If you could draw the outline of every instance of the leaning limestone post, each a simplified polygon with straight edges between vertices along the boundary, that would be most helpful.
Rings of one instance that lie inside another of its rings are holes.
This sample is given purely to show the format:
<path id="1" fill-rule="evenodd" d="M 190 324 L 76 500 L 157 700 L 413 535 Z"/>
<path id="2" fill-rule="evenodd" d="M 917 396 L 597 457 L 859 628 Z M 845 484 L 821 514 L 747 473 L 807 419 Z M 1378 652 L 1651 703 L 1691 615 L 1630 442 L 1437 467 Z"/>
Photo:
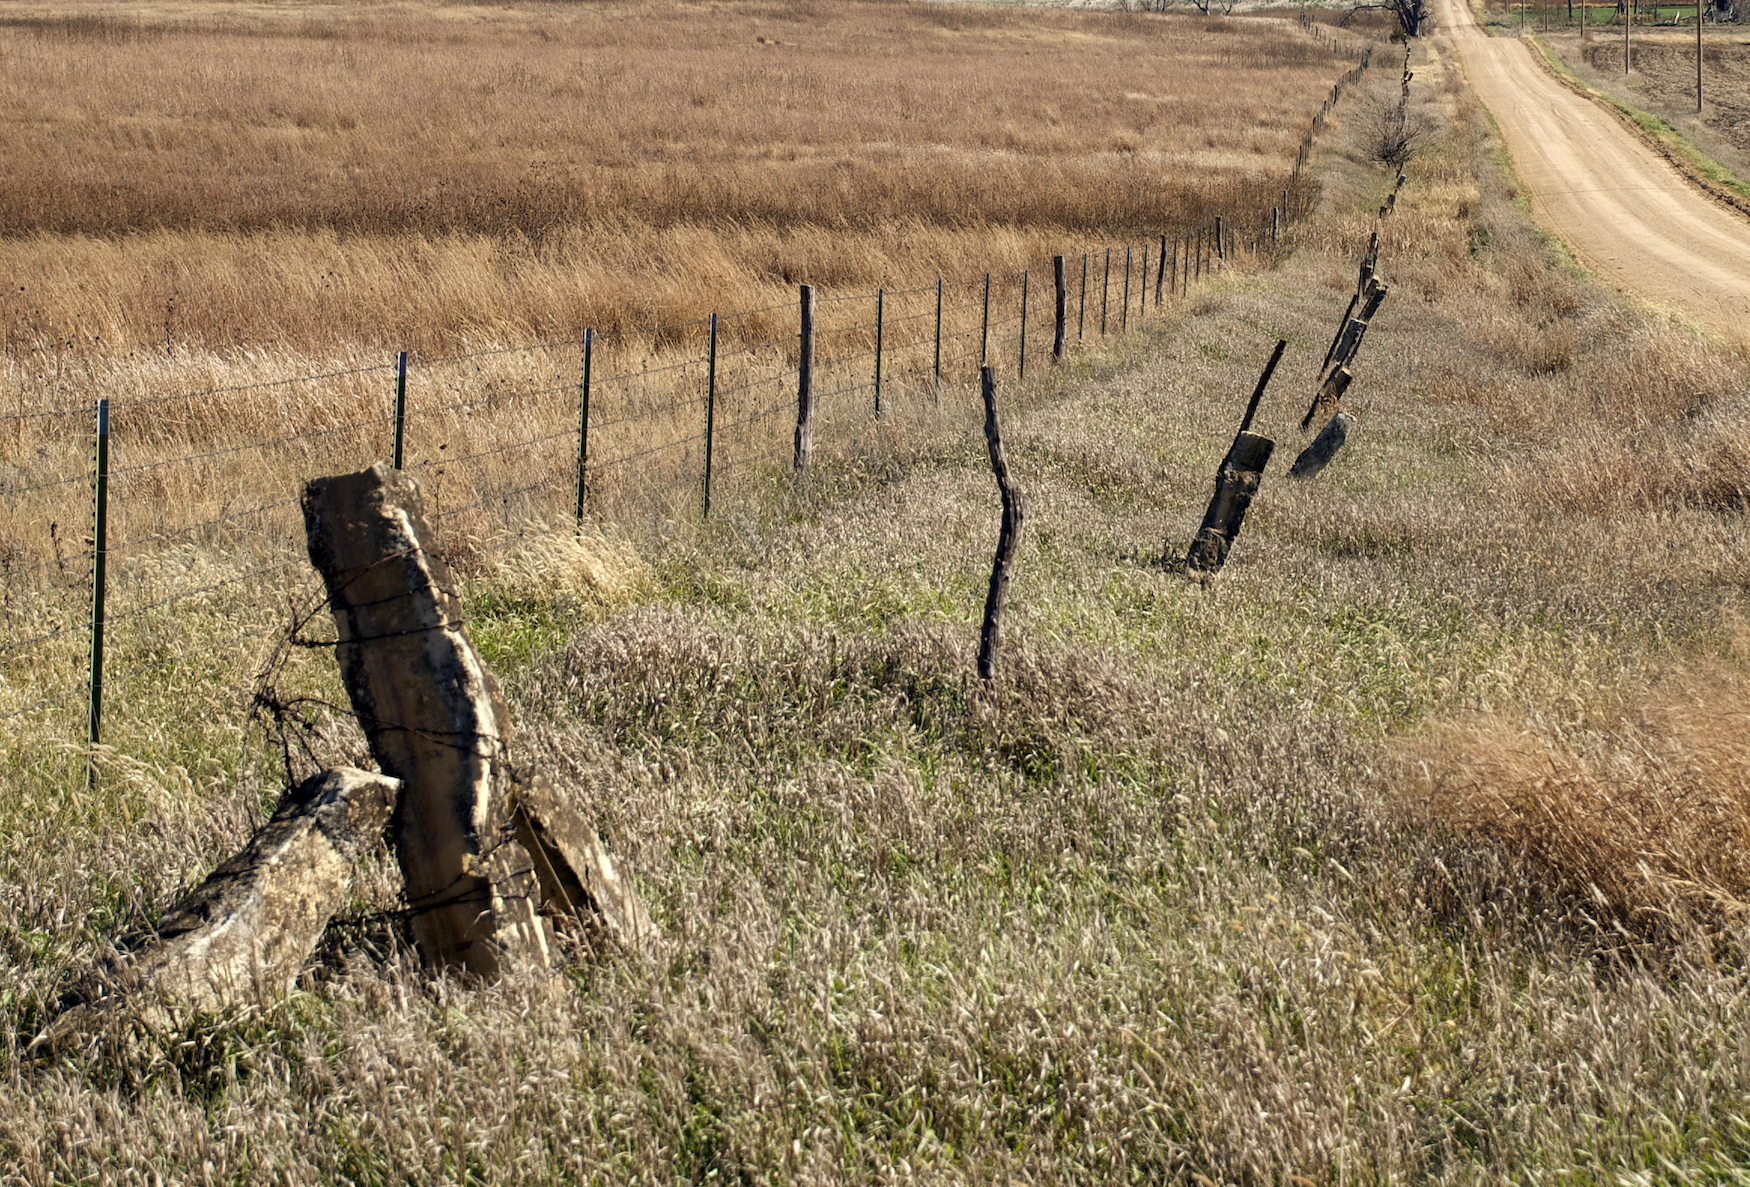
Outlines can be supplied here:
<path id="1" fill-rule="evenodd" d="M 1275 445 L 1271 439 L 1249 431 L 1241 431 L 1218 469 L 1214 494 L 1185 560 L 1185 571 L 1188 576 L 1203 578 L 1220 570 L 1261 483 L 1263 472 Z"/>
<path id="2" fill-rule="evenodd" d="M 1315 439 L 1297 458 L 1289 472 L 1289 477 L 1295 479 L 1311 479 L 1321 472 L 1346 442 L 1347 434 L 1355 419 L 1348 413 L 1338 412 L 1327 423 Z"/>
<path id="3" fill-rule="evenodd" d="M 313 775 L 290 794 L 243 850 L 216 868 L 202 884 L 170 908 L 149 944 L 130 954 L 119 954 L 91 973 L 75 991 L 76 1005 L 58 1018 L 31 1046 L 53 1046 L 91 1028 L 101 1011 L 121 1006 L 154 1025 L 165 1022 L 164 1001 L 209 1013 L 289 992 L 333 915 L 343 906 L 359 853 L 381 841 L 401 786 L 397 780 L 357 769 L 340 768 Z"/>
<path id="4" fill-rule="evenodd" d="M 433 536 L 424 518 L 419 488 L 405 473 L 380 463 L 363 472 L 310 481 L 302 498 L 309 554 L 325 583 L 338 635 L 336 658 L 353 707 L 380 769 L 406 784 L 394 821 L 397 855 L 406 884 L 413 933 L 424 960 L 439 968 L 459 968 L 487 979 L 498 977 L 507 959 L 548 965 L 550 946 L 545 923 L 536 915 L 530 859 L 511 835 L 506 702 L 468 639 L 453 583 L 443 563 L 424 546 Z"/>
<path id="5" fill-rule="evenodd" d="M 595 830 L 577 809 L 568 803 L 545 777 L 537 773 L 519 773 L 513 776 L 513 821 L 519 841 L 530 856 L 546 902 L 563 927 L 568 920 L 596 950 L 610 943 L 626 951 L 648 951 L 656 936 L 655 929 L 630 886 L 602 844 Z"/>

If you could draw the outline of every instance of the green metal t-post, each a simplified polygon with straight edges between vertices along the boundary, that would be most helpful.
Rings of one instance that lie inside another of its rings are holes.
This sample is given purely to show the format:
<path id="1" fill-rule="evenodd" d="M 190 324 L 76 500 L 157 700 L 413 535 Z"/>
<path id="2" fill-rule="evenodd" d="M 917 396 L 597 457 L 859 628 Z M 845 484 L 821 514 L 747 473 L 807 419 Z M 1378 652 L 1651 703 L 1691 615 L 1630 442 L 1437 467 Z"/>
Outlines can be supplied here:
<path id="1" fill-rule="evenodd" d="M 101 398 L 97 405 L 97 429 L 94 477 L 93 586 L 89 691 L 88 741 L 94 749 L 101 741 L 106 587 L 107 533 L 107 492 L 109 473 L 109 401 Z M 88 784 L 95 785 L 97 775 L 94 752 L 88 765 Z"/>
<path id="2" fill-rule="evenodd" d="M 575 521 L 580 531 L 585 507 L 589 411 L 593 334 L 593 329 L 586 328 L 583 340 L 580 386 L 579 439 L 577 462 Z"/>
<path id="3" fill-rule="evenodd" d="M 990 287 L 990 275 L 987 271 L 984 275 L 983 316 L 981 332 L 980 367 L 986 366 L 987 358 L 989 313 Z"/>
<path id="4" fill-rule="evenodd" d="M 714 313 L 710 316 L 708 370 L 707 416 L 704 457 L 702 518 L 708 519 L 712 504 L 711 486 L 713 451 L 715 390 L 717 353 L 718 315 Z"/>
<path id="5" fill-rule="evenodd" d="M 940 401 L 942 326 L 942 305 L 943 283 L 939 276 L 936 287 L 935 345 L 934 354 L 933 387 L 936 403 L 939 408 Z"/>
<path id="6" fill-rule="evenodd" d="M 396 387 L 393 421 L 393 437 L 392 460 L 393 467 L 398 470 L 403 467 L 403 452 L 407 359 L 407 353 L 403 351 L 398 353 Z"/>
<path id="7" fill-rule="evenodd" d="M 878 289 L 877 296 L 875 360 L 874 367 L 874 411 L 877 418 L 881 415 L 881 375 L 883 340 L 884 304 L 884 290 Z"/>

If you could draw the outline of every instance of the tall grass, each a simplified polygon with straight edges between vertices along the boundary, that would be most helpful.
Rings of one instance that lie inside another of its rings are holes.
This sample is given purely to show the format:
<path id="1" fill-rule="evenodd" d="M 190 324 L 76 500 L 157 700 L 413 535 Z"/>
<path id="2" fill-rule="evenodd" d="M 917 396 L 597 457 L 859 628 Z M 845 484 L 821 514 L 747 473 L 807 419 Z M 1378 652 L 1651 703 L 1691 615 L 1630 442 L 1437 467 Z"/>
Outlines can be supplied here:
<path id="1" fill-rule="evenodd" d="M 330 349 L 338 340 L 435 353 L 469 342 L 549 337 L 763 306 L 796 283 L 904 287 L 943 275 L 1004 268 L 1066 237 L 1153 234 L 1277 204 L 1316 97 L 1350 63 L 1285 21 L 1225 22 L 1101 12 L 973 10 L 861 0 L 848 4 L 766 3 L 720 8 L 621 3 L 498 10 L 384 6 L 312 14 L 174 7 L 147 15 L 99 5 L 71 16 L 19 16 L 0 21 L 0 101 L 17 114 L 0 134 L 0 270 L 17 278 L 0 297 L 0 324 L 10 353 L 63 361 L 167 350 Z"/>

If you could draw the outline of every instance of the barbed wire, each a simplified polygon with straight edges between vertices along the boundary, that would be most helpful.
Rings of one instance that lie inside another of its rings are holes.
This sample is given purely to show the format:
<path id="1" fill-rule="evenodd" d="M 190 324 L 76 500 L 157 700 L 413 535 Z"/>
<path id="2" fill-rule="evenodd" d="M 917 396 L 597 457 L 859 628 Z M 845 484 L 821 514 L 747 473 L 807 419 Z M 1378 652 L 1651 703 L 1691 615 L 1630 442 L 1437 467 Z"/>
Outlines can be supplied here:
<path id="1" fill-rule="evenodd" d="M 89 687 L 85 686 L 62 691 L 40 699 L 27 705 L 0 715 L 0 721 L 5 721 L 20 717 L 48 706 L 62 703 L 76 696 L 89 696 Z"/>
<path id="2" fill-rule="evenodd" d="M 43 482 L 21 487 L 12 487 L 0 486 L 0 494 L 9 498 L 42 490 L 53 489 L 57 487 L 84 483 L 89 485 L 94 479 L 94 472 L 89 472 L 72 477 Z"/>
<path id="3" fill-rule="evenodd" d="M 345 378 L 385 371 L 394 372 L 395 364 L 391 362 L 369 366 L 246 384 L 230 385 L 137 400 L 111 399 L 111 415 L 115 416 L 118 412 L 211 396 L 238 394 L 303 383 L 316 383 L 338 378 Z"/>
<path id="4" fill-rule="evenodd" d="M 532 353 L 536 351 L 556 349 L 563 346 L 573 346 L 581 350 L 582 338 L 554 339 L 536 343 L 482 348 L 478 350 L 449 355 L 427 356 L 409 355 L 408 362 L 410 373 L 414 367 L 434 367 L 517 353 Z"/>
<path id="5" fill-rule="evenodd" d="M 248 581 L 309 564 L 306 557 L 272 566 L 250 570 L 244 573 L 191 590 L 178 592 L 150 603 L 107 614 L 106 624 L 113 625 L 163 607 Z"/>
<path id="6" fill-rule="evenodd" d="M 52 640 L 63 635 L 85 630 L 90 626 L 88 622 L 76 622 L 45 634 L 0 645 L 0 655 Z"/>
<path id="7" fill-rule="evenodd" d="M 575 435 L 574 430 L 569 428 L 521 441 L 514 442 L 469 454 L 452 457 L 445 457 L 406 466 L 406 471 L 424 470 L 453 465 L 457 465 L 480 458 L 494 455 L 560 438 L 568 438 Z"/>
<path id="8" fill-rule="evenodd" d="M 852 373 L 878 359 L 886 370 L 882 387 L 902 408 L 933 397 L 939 416 L 960 417 L 970 390 L 963 374 L 984 358 L 1015 362 L 1014 325 L 1034 315 L 1049 321 L 1051 270 L 992 272 L 902 289 L 816 295 L 816 306 L 858 310 L 852 325 L 815 324 L 816 343 L 840 342 L 863 349 L 817 351 L 814 376 L 841 381 L 813 394 L 822 411 L 832 407 L 832 423 L 852 432 L 874 421 L 874 409 L 862 406 L 876 384 Z M 707 364 L 703 334 L 710 317 L 594 333 L 591 348 L 601 363 L 629 354 L 660 362 L 591 378 L 591 388 L 616 414 L 459 455 L 421 461 L 407 468 L 425 474 L 571 438 L 585 428 L 598 431 L 701 413 L 707 397 L 744 404 L 799 380 L 799 368 L 788 363 L 801 329 L 737 342 L 735 330 L 768 315 L 801 309 L 799 299 L 719 315 L 718 385 L 713 393 L 679 374 L 699 377 Z M 635 507 L 686 515 L 676 499 L 699 485 L 703 475 L 684 473 L 681 458 L 708 437 L 702 423 L 696 430 L 653 442 L 649 433 L 636 451 L 588 463 L 583 478 L 601 482 L 587 497 L 591 515 L 614 515 Z M 1104 338 L 1126 327 L 1132 303 L 1146 317 L 1150 259 L 1159 273 L 1171 263 L 1178 286 L 1181 229 L 1170 252 L 1153 252 L 1154 238 L 1142 239 L 1141 300 L 1113 302 L 1118 281 L 1106 261 L 1138 243 L 1080 251 L 1078 338 L 1090 295 L 1110 323 Z M 787 461 L 791 447 L 759 427 L 794 411 L 795 401 L 787 392 L 712 426 L 726 448 L 712 468 L 714 478 Z M 516 423 L 516 409 L 582 390 L 582 376 L 493 391 L 495 371 L 479 367 L 486 393 L 406 408 L 414 423 L 464 416 L 483 421 L 501 418 L 494 433 Z M 111 414 L 125 425 L 123 442 L 134 436 L 129 414 L 167 405 L 394 373 L 394 361 L 308 375 L 224 385 L 158 396 L 111 400 Z M 564 355 L 566 367 L 580 367 L 583 337 L 565 337 L 408 359 L 408 366 L 441 391 L 476 379 L 456 374 L 470 362 L 551 352 Z M 115 478 L 392 425 L 388 412 L 363 419 L 113 468 Z M 300 501 L 288 496 L 119 542 L 107 552 L 136 555 L 285 511 Z M 262 584 L 304 564 L 301 555 L 110 612 L 109 623 L 124 624 L 170 606 L 248 583 Z M 440 521 L 533 493 L 569 491 L 574 472 L 566 468 L 432 514 Z M 120 682 L 273 631 L 263 627 L 155 658 L 109 677 Z M 35 584 L 51 570 L 80 569 L 67 588 L 83 580 L 95 555 L 88 551 L 0 573 L 0 582 Z M 87 623 L 73 623 L 0 644 L 0 657 L 23 656 L 81 634 Z M 75 476 L 0 487 L 0 497 L 17 498 L 91 483 L 90 470 Z M 0 415 L 0 422 L 92 417 L 96 402 Z M 69 688 L 0 715 L 5 720 L 69 701 L 84 691 Z M 641 468 L 637 464 L 666 453 L 675 460 Z M 1022 341 L 1022 351 L 1045 354 L 1046 346 Z M 873 348 L 877 333 L 901 339 Z M 1026 282 L 1021 311 L 1015 312 L 1016 292 Z M 934 338 L 918 326 L 937 318 Z M 784 351 L 775 368 L 759 360 Z M 195 417 L 171 416 L 171 429 Z M 883 308 L 879 331 L 873 315 L 878 301 Z M 1066 287 L 1079 284 L 1066 269 Z"/>
<path id="9" fill-rule="evenodd" d="M 301 501 L 294 495 L 273 502 L 259 505 L 248 510 L 215 517 L 182 527 L 135 539 L 126 539 L 106 547 L 106 552 L 112 554 L 122 552 L 134 547 L 170 539 L 202 530 L 216 525 L 259 515 L 265 512 L 297 504 Z"/>

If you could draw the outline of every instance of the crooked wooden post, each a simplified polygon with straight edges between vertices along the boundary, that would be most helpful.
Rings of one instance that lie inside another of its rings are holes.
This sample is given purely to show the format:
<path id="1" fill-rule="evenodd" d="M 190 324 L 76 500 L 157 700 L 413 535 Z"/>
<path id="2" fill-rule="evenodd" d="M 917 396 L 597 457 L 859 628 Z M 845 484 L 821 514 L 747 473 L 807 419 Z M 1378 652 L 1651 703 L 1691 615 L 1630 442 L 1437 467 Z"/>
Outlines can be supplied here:
<path id="1" fill-rule="evenodd" d="M 1053 258 L 1055 290 L 1055 328 L 1052 354 L 1054 361 L 1061 361 L 1065 351 L 1067 300 L 1067 286 L 1064 256 L 1058 255 Z"/>
<path id="2" fill-rule="evenodd" d="M 508 708 L 468 638 L 454 579 L 426 544 L 432 537 L 417 484 L 403 472 L 379 463 L 360 473 L 312 480 L 303 495 L 309 558 L 323 577 L 337 632 L 336 659 L 353 708 L 380 770 L 406 784 L 394 821 L 396 853 L 406 882 L 413 934 L 424 959 L 435 967 L 463 969 L 486 979 L 497 978 L 508 959 L 547 965 L 550 951 L 547 928 L 536 912 L 529 858 L 509 837 Z"/>
<path id="3" fill-rule="evenodd" d="M 985 410 L 985 433 L 990 461 L 1002 499 L 1002 522 L 986 600 L 977 665 L 978 677 L 988 682 L 994 681 L 996 653 L 1000 643 L 1000 628 L 1002 611 L 1025 510 L 1023 493 L 1009 474 L 998 425 L 994 375 L 989 367 L 981 368 L 981 387 Z"/>

